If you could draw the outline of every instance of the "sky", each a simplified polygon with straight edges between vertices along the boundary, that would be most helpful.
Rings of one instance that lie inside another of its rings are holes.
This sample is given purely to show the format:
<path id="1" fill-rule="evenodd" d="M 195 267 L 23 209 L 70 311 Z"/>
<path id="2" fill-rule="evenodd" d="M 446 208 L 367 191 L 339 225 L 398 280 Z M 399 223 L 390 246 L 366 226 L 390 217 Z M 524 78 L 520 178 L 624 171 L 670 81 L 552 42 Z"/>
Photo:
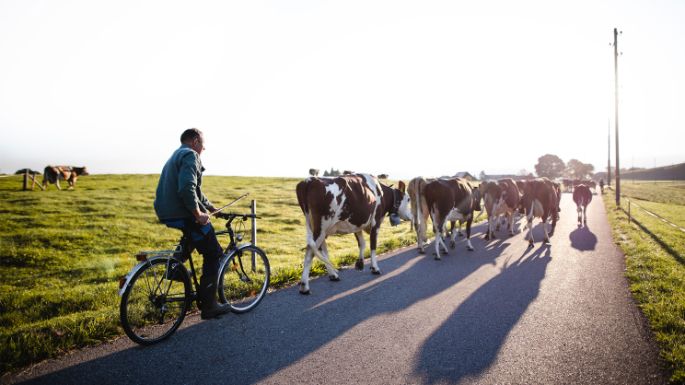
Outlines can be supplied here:
<path id="1" fill-rule="evenodd" d="M 26 166 L 41 171 L 47 164 L 86 165 L 91 173 L 159 173 L 186 128 L 197 127 L 204 132 L 206 149 L 202 156 L 207 175 L 306 176 L 310 168 L 389 174 L 392 179 L 452 175 L 458 171 L 517 174 L 523 170 L 533 171 L 539 157 L 548 153 L 593 164 L 597 172 L 606 170 L 609 138 L 614 166 L 614 77 L 613 28 L 619 28 L 619 126 L 621 167 L 653 167 L 685 162 L 685 1 L 506 1 L 407 1 L 355 0 L 192 1 L 0 0 L 0 172 L 11 173 Z"/>

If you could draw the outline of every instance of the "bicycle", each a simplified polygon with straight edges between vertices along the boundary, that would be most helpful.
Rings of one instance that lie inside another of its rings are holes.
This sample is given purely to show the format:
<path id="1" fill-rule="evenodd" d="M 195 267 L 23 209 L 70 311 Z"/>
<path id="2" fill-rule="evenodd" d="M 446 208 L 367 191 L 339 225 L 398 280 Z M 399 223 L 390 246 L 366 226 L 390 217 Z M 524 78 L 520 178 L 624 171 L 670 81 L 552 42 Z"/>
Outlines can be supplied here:
<path id="1" fill-rule="evenodd" d="M 174 250 L 144 251 L 135 255 L 139 262 L 119 283 L 121 300 L 120 307 L 120 318 L 123 329 L 130 339 L 142 345 L 150 345 L 161 341 L 172 335 L 182 323 L 193 301 L 197 300 L 199 285 L 192 258 L 192 251 L 187 246 L 188 241 L 184 235 Z M 251 243 L 238 244 L 243 238 L 241 233 L 235 234 L 231 223 L 238 218 L 238 229 L 249 218 L 259 218 L 253 214 L 220 213 L 221 209 L 211 214 L 226 220 L 226 230 L 216 232 L 217 236 L 227 234 L 230 240 L 219 263 L 219 273 L 217 285 L 219 302 L 227 305 L 232 312 L 240 314 L 254 309 L 264 298 L 270 282 L 270 267 L 266 252 Z M 184 264 L 185 260 L 189 262 L 190 273 Z"/>

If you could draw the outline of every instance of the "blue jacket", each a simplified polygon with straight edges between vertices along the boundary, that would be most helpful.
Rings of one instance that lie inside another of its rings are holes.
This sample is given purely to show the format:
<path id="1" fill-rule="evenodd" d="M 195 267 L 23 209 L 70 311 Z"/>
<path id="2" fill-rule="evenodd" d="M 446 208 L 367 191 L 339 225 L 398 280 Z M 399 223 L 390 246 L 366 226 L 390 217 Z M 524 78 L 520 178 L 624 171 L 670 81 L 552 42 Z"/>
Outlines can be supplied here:
<path id="1" fill-rule="evenodd" d="M 214 207 L 202 192 L 201 188 L 203 167 L 199 155 L 187 145 L 183 145 L 175 151 L 166 163 L 161 173 L 156 192 L 154 207 L 160 221 L 192 217 L 192 211 L 196 208 L 207 213 L 209 207 Z"/>

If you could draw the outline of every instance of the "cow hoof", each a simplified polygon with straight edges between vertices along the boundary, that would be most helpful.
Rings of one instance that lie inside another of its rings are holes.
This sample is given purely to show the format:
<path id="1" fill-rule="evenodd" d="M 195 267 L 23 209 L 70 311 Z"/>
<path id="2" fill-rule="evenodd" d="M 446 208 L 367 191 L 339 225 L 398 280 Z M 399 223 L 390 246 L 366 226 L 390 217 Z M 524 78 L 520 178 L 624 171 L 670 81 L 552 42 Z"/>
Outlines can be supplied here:
<path id="1" fill-rule="evenodd" d="M 421 249 L 418 249 L 418 253 L 420 254 L 424 254 L 426 253 L 425 250 Z"/>
<path id="2" fill-rule="evenodd" d="M 468 246 L 467 249 L 469 251 L 474 251 L 474 248 L 470 246 Z"/>
<path id="3" fill-rule="evenodd" d="M 451 241 L 450 246 L 453 250 L 456 246 L 456 243 L 455 242 L 452 242 Z"/>
<path id="4" fill-rule="evenodd" d="M 380 275 L 382 274 L 380 270 L 378 269 L 376 269 L 372 267 L 371 269 L 371 273 L 374 275 Z"/>
<path id="5" fill-rule="evenodd" d="M 304 295 L 308 295 L 310 294 L 310 290 L 309 289 L 305 289 L 305 285 L 304 284 L 300 284 L 300 288 L 299 290 L 300 294 Z"/>
<path id="6" fill-rule="evenodd" d="M 435 254 L 434 259 L 438 261 L 441 260 L 441 257 L 436 255 Z"/>
<path id="7" fill-rule="evenodd" d="M 329 276 L 329 280 L 332 281 L 336 282 L 339 281 L 340 281 L 340 280 L 339 276 Z"/>
<path id="8" fill-rule="evenodd" d="M 484 237 L 484 240 L 490 240 L 490 236 L 486 234 Z"/>
<path id="9" fill-rule="evenodd" d="M 545 245 L 551 245 L 551 243 L 549 239 L 546 239 L 544 242 Z"/>
<path id="10" fill-rule="evenodd" d="M 528 248 L 533 248 L 534 247 L 534 243 L 533 242 L 529 242 Z"/>
<path id="11" fill-rule="evenodd" d="M 459 232 L 458 235 L 458 236 L 462 237 L 460 236 L 463 236 L 463 233 Z"/>
<path id="12" fill-rule="evenodd" d="M 358 270 L 362 271 L 364 266 L 364 265 L 363 261 L 357 260 L 357 262 L 355 264 L 355 268 Z"/>

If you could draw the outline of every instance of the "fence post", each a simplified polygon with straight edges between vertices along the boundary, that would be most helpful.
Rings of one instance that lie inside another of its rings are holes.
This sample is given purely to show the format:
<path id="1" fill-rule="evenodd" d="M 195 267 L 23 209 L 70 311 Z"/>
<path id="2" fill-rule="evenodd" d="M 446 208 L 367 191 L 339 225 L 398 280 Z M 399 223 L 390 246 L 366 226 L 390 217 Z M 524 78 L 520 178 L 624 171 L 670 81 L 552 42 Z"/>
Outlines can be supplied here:
<path id="1" fill-rule="evenodd" d="M 251 214 L 253 215 L 252 219 L 251 234 L 251 241 L 254 246 L 256 246 L 257 240 L 257 232 L 256 209 L 256 200 L 251 200 Z M 253 250 L 251 259 L 252 265 L 252 270 L 254 273 L 256 269 L 255 258 L 255 253 Z"/>
<path id="2" fill-rule="evenodd" d="M 632 221 L 631 216 L 631 202 L 632 201 L 628 200 L 628 217 L 629 223 Z"/>
<path id="3" fill-rule="evenodd" d="M 23 181 L 23 191 L 27 191 L 28 189 L 28 181 L 29 175 L 28 170 L 27 168 L 24 172 Z"/>

